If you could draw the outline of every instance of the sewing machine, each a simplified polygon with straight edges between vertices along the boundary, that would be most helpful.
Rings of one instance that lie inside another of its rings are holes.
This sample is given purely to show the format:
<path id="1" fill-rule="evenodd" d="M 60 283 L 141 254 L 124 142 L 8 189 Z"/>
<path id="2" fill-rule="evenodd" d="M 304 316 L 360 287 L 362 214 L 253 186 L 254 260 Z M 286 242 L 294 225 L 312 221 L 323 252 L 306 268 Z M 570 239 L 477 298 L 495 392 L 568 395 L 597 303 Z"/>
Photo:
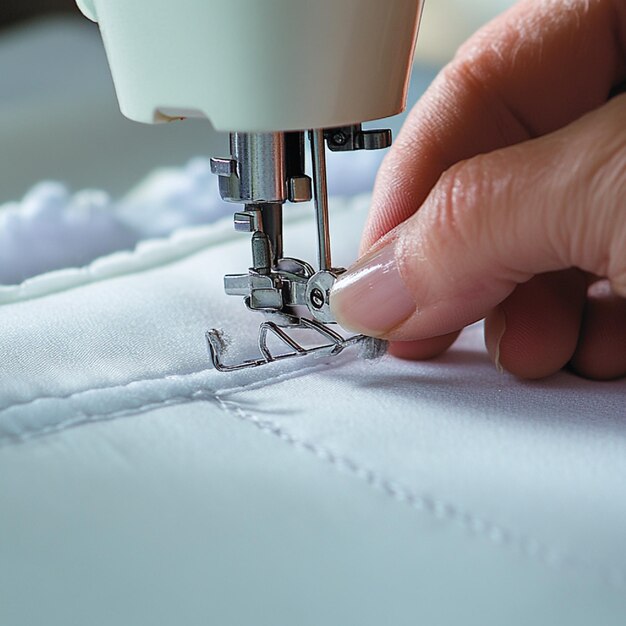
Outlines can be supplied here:
<path id="1" fill-rule="evenodd" d="M 394 115 L 403 111 L 423 0 L 175 0 L 76 0 L 84 15 L 99 23 L 122 113 L 131 119 L 148 124 L 195 117 L 207 118 L 216 130 L 230 132 L 230 156 L 211 159 L 212 170 L 218 177 L 221 198 L 243 206 L 234 216 L 235 230 L 251 233 L 251 266 L 246 272 L 224 276 L 225 293 L 243 297 L 247 308 L 266 315 L 259 332 L 260 358 L 233 365 L 223 364 L 225 345 L 221 331 L 211 330 L 206 335 L 214 367 L 225 372 L 313 352 L 334 355 L 351 345 L 362 344 L 368 356 L 376 356 L 383 348 L 382 343 L 362 336 L 346 338 L 329 327 L 334 321 L 329 304 L 331 287 L 344 270 L 333 266 L 331 253 L 325 151 L 375 150 L 391 145 L 390 130 L 364 130 L 361 123 Z M 315 204 L 318 257 L 315 269 L 308 261 L 283 256 L 283 205 L 311 201 Z M 296 328 L 316 331 L 327 343 L 307 350 L 289 333 Z M 268 333 L 275 336 L 293 351 L 273 356 L 267 344 Z M 305 139 L 309 140 L 311 176 L 306 173 Z"/>

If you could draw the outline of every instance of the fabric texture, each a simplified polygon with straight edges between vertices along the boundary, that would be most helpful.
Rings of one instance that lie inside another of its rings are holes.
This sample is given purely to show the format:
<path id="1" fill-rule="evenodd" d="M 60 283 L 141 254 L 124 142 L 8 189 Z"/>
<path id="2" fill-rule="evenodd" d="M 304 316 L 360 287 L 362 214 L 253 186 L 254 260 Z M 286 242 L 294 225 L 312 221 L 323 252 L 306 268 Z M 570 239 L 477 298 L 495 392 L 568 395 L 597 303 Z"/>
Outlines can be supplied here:
<path id="1" fill-rule="evenodd" d="M 626 383 L 589 383 L 564 372 L 541 383 L 525 383 L 495 372 L 482 346 L 480 325 L 468 330 L 450 354 L 428 363 L 405 363 L 389 357 L 370 364 L 347 352 L 335 360 L 301 359 L 225 376 L 209 368 L 203 334 L 210 327 L 224 328 L 233 339 L 232 358 L 254 355 L 258 322 L 238 299 L 223 295 L 222 274 L 241 270 L 249 254 L 249 237 L 232 232 L 227 222 L 184 231 L 169 240 L 145 243 L 134 253 L 120 253 L 81 270 L 67 270 L 34 278 L 25 286 L 6 287 L 0 313 L 3 359 L 0 374 L 0 622 L 13 624 L 56 623 L 171 623 L 178 616 L 184 623 L 267 624 L 413 623 L 622 624 L 624 610 L 626 436 L 624 432 Z M 333 199 L 331 222 L 337 264 L 348 264 L 354 257 L 369 198 Z M 288 216 L 285 252 L 314 259 L 314 229 L 310 206 Z M 42 598 L 35 606 L 26 602 L 26 593 Z"/>

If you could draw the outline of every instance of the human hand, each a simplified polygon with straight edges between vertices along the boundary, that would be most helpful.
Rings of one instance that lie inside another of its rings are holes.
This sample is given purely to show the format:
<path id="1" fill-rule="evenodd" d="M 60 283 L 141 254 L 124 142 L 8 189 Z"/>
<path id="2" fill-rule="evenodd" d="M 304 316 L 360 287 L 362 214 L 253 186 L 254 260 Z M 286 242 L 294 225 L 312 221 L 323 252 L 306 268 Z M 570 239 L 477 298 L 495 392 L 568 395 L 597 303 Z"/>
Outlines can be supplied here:
<path id="1" fill-rule="evenodd" d="M 552 374 L 569 363 L 579 374 L 593 378 L 614 378 L 626 375 L 626 95 L 609 96 L 626 78 L 626 3 L 622 0 L 525 0 L 478 32 L 446 67 L 411 113 L 378 174 L 369 218 L 362 244 L 363 257 L 339 279 L 331 295 L 331 306 L 339 323 L 350 329 L 391 340 L 391 352 L 405 358 L 429 358 L 449 348 L 463 327 L 485 317 L 485 342 L 495 364 L 521 377 L 538 378 Z"/>

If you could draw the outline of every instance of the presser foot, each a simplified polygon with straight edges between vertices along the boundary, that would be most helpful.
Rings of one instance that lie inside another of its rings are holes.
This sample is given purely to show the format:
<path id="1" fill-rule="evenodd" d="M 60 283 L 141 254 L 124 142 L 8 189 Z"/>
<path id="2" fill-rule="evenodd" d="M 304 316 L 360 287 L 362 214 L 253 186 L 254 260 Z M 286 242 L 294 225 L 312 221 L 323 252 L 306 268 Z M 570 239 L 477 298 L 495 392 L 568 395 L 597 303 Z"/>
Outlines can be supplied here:
<path id="1" fill-rule="evenodd" d="M 387 341 L 361 335 L 357 335 L 345 338 L 322 323 L 308 318 L 295 318 L 288 325 L 282 326 L 272 321 L 265 321 L 260 325 L 258 339 L 260 358 L 247 360 L 240 363 L 225 364 L 224 357 L 229 347 L 222 331 L 215 329 L 210 330 L 206 334 L 207 345 L 210 358 L 214 368 L 221 372 L 230 372 L 262 366 L 275 362 L 310 355 L 318 357 L 332 357 L 337 356 L 347 348 L 357 345 L 360 349 L 360 356 L 368 360 L 376 360 L 385 354 L 387 346 Z M 287 330 L 296 330 L 296 329 L 313 331 L 327 343 L 306 348 L 288 334 Z M 274 337 L 291 351 L 277 354 L 272 353 L 268 345 L 268 339 L 270 335 Z"/>
<path id="2" fill-rule="evenodd" d="M 262 313 L 269 318 L 260 325 L 258 337 L 259 358 L 229 364 L 225 363 L 228 346 L 223 332 L 214 329 L 205 333 L 211 362 L 219 372 L 230 372 L 257 367 L 279 361 L 310 355 L 333 358 L 351 346 L 359 346 L 362 358 L 373 360 L 386 352 L 386 342 L 362 335 L 345 338 L 327 325 L 335 322 L 330 306 L 330 294 L 337 279 L 345 270 L 332 264 L 330 238 L 325 148 L 327 143 L 332 151 L 387 148 L 391 140 L 390 131 L 365 131 L 358 125 L 329 129 L 312 129 L 308 131 L 249 133 L 230 133 L 231 156 L 211 160 L 211 169 L 219 178 L 220 195 L 224 200 L 244 205 L 244 210 L 234 214 L 235 230 L 251 233 L 252 264 L 247 273 L 226 275 L 223 281 L 227 295 L 242 296 L 249 310 Z M 318 265 L 317 272 L 309 263 L 283 255 L 283 205 L 288 201 L 294 203 L 304 202 L 314 198 Z M 310 347 L 303 346 L 291 333 L 304 330 L 313 332 L 318 342 Z M 308 135 L 311 157 L 311 178 L 305 174 L 305 135 Z M 270 338 L 287 350 L 277 354 L 272 352 L 268 344 Z M 293 313 L 307 308 L 310 318 L 297 316 Z"/>

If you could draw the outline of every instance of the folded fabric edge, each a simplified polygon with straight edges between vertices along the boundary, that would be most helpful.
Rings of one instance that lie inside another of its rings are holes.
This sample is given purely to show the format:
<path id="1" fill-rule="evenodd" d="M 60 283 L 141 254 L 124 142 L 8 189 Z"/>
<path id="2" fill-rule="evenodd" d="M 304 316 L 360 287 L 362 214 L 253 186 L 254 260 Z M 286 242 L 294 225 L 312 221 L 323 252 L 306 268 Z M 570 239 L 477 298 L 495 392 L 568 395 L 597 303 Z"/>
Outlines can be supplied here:
<path id="1" fill-rule="evenodd" d="M 212 224 L 192 227 L 187 227 L 174 231 L 168 238 L 143 240 L 138 243 L 134 250 L 117 252 L 100 257 L 83 267 L 55 270 L 29 278 L 17 285 L 0 285 L 0 306 L 26 301 L 79 287 L 99 281 L 149 270 L 178 261 L 194 254 L 207 247 L 225 243 L 236 238 L 238 234 L 233 230 L 231 219 L 223 219 Z M 369 193 L 346 197 L 337 196 L 331 199 L 333 213 L 355 210 L 363 206 L 363 198 L 369 198 Z M 285 219 L 286 225 L 313 220 L 312 211 L 287 212 Z"/>

